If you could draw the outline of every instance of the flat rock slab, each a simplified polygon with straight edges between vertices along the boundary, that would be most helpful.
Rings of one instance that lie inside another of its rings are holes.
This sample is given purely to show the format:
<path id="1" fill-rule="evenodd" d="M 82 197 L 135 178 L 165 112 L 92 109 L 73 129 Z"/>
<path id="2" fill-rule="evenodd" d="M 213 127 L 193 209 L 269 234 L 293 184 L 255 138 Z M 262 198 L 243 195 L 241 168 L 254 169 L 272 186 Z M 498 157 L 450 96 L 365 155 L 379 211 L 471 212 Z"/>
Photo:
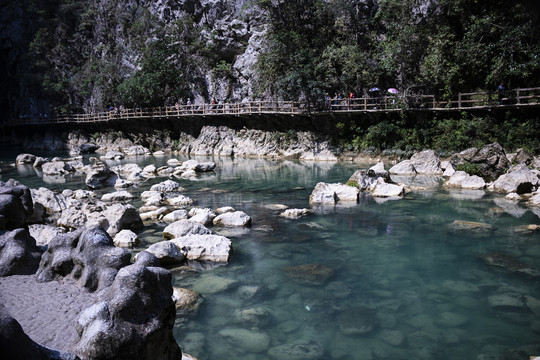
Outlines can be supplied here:
<path id="1" fill-rule="evenodd" d="M 67 282 L 61 283 L 55 281 L 44 283 L 38 283 L 33 275 L 16 275 L 0 278 L 0 303 L 4 304 L 7 310 L 21 325 L 25 333 L 33 340 L 42 345 L 58 350 L 69 351 L 74 344 L 79 340 L 75 327 L 76 322 L 81 312 L 93 304 L 95 295 L 79 289 L 75 284 Z"/>

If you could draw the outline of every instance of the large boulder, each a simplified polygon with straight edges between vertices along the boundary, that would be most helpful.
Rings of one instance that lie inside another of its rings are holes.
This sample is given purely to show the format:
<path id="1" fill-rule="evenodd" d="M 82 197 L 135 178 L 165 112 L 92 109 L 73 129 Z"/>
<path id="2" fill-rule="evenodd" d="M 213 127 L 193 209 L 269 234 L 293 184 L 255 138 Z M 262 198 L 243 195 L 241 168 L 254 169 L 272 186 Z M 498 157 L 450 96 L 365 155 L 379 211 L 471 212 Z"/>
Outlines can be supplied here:
<path id="1" fill-rule="evenodd" d="M 475 148 L 472 148 L 465 150 L 458 154 L 453 155 L 450 159 L 452 166 L 457 169 L 458 165 L 469 163 L 476 167 L 479 175 L 487 181 L 493 181 L 505 172 L 509 168 L 510 164 L 502 147 L 502 146 L 497 143 L 492 143 L 479 150 Z"/>
<path id="2" fill-rule="evenodd" d="M 311 204 L 329 204 L 333 205 L 339 202 L 358 202 L 359 192 L 358 188 L 354 186 L 345 185 L 340 183 L 335 183 L 331 184 L 322 182 L 318 182 L 310 196 L 309 200 Z"/>
<path id="3" fill-rule="evenodd" d="M 405 160 L 390 168 L 389 171 L 390 174 L 401 175 L 416 175 L 417 173 L 415 169 L 414 164 L 411 160 Z"/>
<path id="4" fill-rule="evenodd" d="M 53 161 L 49 162 L 46 162 L 41 165 L 42 171 L 44 175 L 64 175 L 75 171 L 75 170 L 68 162 L 60 161 Z"/>
<path id="5" fill-rule="evenodd" d="M 34 274 L 38 268 L 42 252 L 36 245 L 35 239 L 29 234 L 28 230 L 22 228 L 6 232 L 0 236 L 0 277 L 14 275 L 25 275 Z"/>
<path id="6" fill-rule="evenodd" d="M 530 170 L 523 164 L 517 166 L 509 171 L 509 172 L 500 176 L 493 184 L 494 190 L 507 193 L 519 193 L 517 194 L 529 193 L 537 190 L 540 184 L 540 180 L 536 174 Z"/>
<path id="7" fill-rule="evenodd" d="M 22 327 L 7 311 L 4 305 L 0 304 L 0 347 L 3 359 L 39 360 L 78 360 L 79 358 L 75 355 L 70 353 L 58 351 L 44 347 L 35 342 L 23 331 Z"/>
<path id="8" fill-rule="evenodd" d="M 245 213 L 241 211 L 236 211 L 232 212 L 227 212 L 219 215 L 213 219 L 213 223 L 215 226 L 232 227 L 247 227 L 251 225 L 251 217 Z"/>
<path id="9" fill-rule="evenodd" d="M 177 264 L 181 263 L 184 259 L 185 255 L 177 244 L 170 240 L 168 241 L 161 241 L 151 245 L 145 251 L 150 253 L 154 255 L 159 261 L 160 266 L 165 266 Z"/>
<path id="10" fill-rule="evenodd" d="M 0 181 L 0 230 L 7 229 L 14 229 L 19 228 L 25 225 L 29 217 L 33 212 L 33 204 L 31 194 L 29 188 L 18 183 L 17 181 L 11 179 L 7 182 Z"/>
<path id="11" fill-rule="evenodd" d="M 379 178 L 373 188 L 372 196 L 377 197 L 401 197 L 404 193 L 404 188 L 402 185 L 390 184 L 386 183 L 382 178 Z"/>
<path id="12" fill-rule="evenodd" d="M 470 175 L 463 171 L 456 171 L 444 184 L 444 186 L 449 187 L 453 187 L 467 189 L 481 189 L 485 188 L 486 184 L 483 178 L 475 175 Z"/>
<path id="13" fill-rule="evenodd" d="M 172 239 L 182 237 L 188 235 L 207 235 L 213 233 L 201 223 L 187 219 L 182 219 L 169 224 L 163 231 L 163 239 Z"/>
<path id="14" fill-rule="evenodd" d="M 166 192 L 176 192 L 185 191 L 185 189 L 180 186 L 180 184 L 174 181 L 170 180 L 166 180 L 166 181 L 156 184 L 152 185 L 150 189 L 150 191 Z"/>
<path id="15" fill-rule="evenodd" d="M 347 180 L 347 185 L 356 186 L 362 191 L 369 191 L 373 190 L 378 178 L 380 177 L 387 181 L 391 180 L 390 179 L 388 171 L 384 169 L 384 165 L 381 161 L 367 170 L 358 170 Z"/>
<path id="16" fill-rule="evenodd" d="M 109 226 L 106 231 L 112 236 L 116 235 L 120 231 L 124 229 L 141 229 L 144 225 L 142 220 L 137 209 L 133 206 L 129 204 L 124 204 L 116 203 L 109 206 L 103 211 L 103 214 L 109 222 Z"/>
<path id="17" fill-rule="evenodd" d="M 111 285 L 119 269 L 130 264 L 131 256 L 127 250 L 115 247 L 112 239 L 103 228 L 96 226 L 82 228 L 74 232 L 58 236 L 50 242 L 47 251 L 43 254 L 37 275 L 38 281 L 43 282 L 62 279 L 66 276 L 77 281 L 78 286 L 92 292 L 103 289 Z"/>
<path id="18" fill-rule="evenodd" d="M 91 189 L 99 189 L 105 187 L 114 187 L 117 180 L 119 178 L 117 174 L 106 166 L 104 164 L 99 166 L 94 166 L 87 174 L 85 182 L 87 186 Z"/>
<path id="19" fill-rule="evenodd" d="M 410 159 L 415 169 L 416 173 L 420 174 L 439 175 L 444 174 L 440 166 L 440 160 L 436 153 L 432 150 L 423 150 L 425 151 L 418 152 L 412 155 Z"/>
<path id="20" fill-rule="evenodd" d="M 171 360 L 182 360 L 182 353 L 173 336 L 173 330 L 175 319 L 175 304 L 172 298 L 171 272 L 158 267 L 146 267 L 138 264 L 134 264 L 120 269 L 111 286 L 100 294 L 98 301 L 81 314 L 76 325 L 77 332 L 80 336 L 80 340 L 75 347 L 75 353 L 85 359 L 152 360 L 156 359 Z"/>
<path id="21" fill-rule="evenodd" d="M 122 149 L 125 154 L 129 156 L 147 155 L 151 154 L 151 151 L 147 148 L 141 145 L 133 145 Z"/>
<path id="22" fill-rule="evenodd" d="M 209 261 L 216 262 L 228 262 L 232 249 L 232 244 L 229 238 L 217 235 L 188 235 L 182 237 L 170 240 L 179 247 L 189 260 Z"/>

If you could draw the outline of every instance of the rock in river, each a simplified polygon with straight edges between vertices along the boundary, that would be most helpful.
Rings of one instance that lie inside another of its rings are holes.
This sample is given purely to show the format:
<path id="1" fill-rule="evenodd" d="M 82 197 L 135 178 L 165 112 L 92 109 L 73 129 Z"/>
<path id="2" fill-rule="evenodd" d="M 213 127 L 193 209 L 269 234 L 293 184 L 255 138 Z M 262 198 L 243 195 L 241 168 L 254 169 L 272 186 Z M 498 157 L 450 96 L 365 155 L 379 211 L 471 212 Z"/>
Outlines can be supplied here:
<path id="1" fill-rule="evenodd" d="M 492 254 L 483 254 L 481 257 L 484 262 L 488 265 L 494 267 L 503 269 L 510 272 L 526 275 L 530 276 L 535 278 L 540 277 L 540 271 L 534 267 L 521 262 L 518 260 L 508 255 L 496 253 Z"/>
<path id="2" fill-rule="evenodd" d="M 304 264 L 306 265 L 293 266 L 289 266 L 285 268 L 286 274 L 295 281 L 302 284 L 311 285 L 321 285 L 325 283 L 328 279 L 334 275 L 334 270 L 326 265 L 320 264 Z"/>

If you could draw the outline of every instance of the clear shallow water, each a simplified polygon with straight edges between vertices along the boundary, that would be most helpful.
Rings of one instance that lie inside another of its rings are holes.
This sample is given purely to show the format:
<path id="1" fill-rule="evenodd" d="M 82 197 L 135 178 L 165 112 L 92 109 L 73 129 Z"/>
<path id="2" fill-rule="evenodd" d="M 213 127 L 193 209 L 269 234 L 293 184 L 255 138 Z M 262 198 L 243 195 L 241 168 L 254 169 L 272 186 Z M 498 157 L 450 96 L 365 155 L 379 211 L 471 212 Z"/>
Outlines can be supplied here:
<path id="1" fill-rule="evenodd" d="M 481 354 L 502 355 L 505 351 L 540 342 L 539 328 L 540 316 L 540 288 L 538 280 L 494 269 L 484 264 L 479 256 L 486 253 L 502 253 L 512 256 L 521 262 L 540 267 L 540 238 L 537 234 L 517 234 L 511 229 L 519 225 L 540 224 L 539 217 L 526 208 L 502 202 L 500 197 L 487 193 L 442 190 L 412 193 L 401 200 L 378 203 L 365 194 L 358 205 L 339 207 L 317 207 L 312 215 L 294 221 L 278 217 L 279 211 L 269 209 L 267 205 L 279 203 L 294 208 L 308 207 L 309 195 L 317 182 L 345 182 L 355 170 L 369 165 L 213 158 L 218 165 L 215 173 L 203 175 L 195 180 L 176 180 L 188 190 L 184 194 L 195 199 L 197 207 L 213 207 L 232 206 L 249 214 L 254 221 L 251 229 L 237 232 L 216 230 L 233 241 L 234 253 L 228 265 L 200 272 L 175 272 L 174 285 L 199 290 L 205 301 L 196 317 L 176 320 L 175 335 L 184 352 L 202 359 L 272 359 L 283 344 L 304 344 L 300 351 L 304 358 L 312 351 L 322 353 L 324 359 L 475 359 Z M 3 171 L 1 181 L 14 177 L 30 187 L 45 186 L 55 190 L 85 188 L 83 179 L 76 177 L 63 184 L 44 183 L 31 167 Z M 316 285 L 300 283 L 293 278 L 300 270 L 288 267 L 319 263 L 334 275 Z M 491 296 L 510 293 L 527 298 L 529 306 L 522 311 L 494 309 L 488 304 Z M 452 232 L 447 226 L 455 220 L 479 221 L 493 225 L 495 229 L 486 233 Z M 144 242 L 141 248 L 160 239 L 165 224 L 148 224 L 140 234 Z M 164 164 L 169 157 L 142 157 L 123 161 L 130 162 Z M 150 180 L 132 191 L 138 194 L 164 178 Z M 291 354 L 280 359 L 295 358 Z"/>

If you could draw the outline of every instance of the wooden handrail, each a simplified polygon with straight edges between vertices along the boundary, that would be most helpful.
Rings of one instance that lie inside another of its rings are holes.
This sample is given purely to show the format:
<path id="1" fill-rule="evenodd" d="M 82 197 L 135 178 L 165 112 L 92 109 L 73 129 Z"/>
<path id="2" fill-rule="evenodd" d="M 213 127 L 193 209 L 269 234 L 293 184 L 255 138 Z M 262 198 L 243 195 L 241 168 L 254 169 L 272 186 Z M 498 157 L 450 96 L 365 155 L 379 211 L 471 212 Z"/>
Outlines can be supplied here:
<path id="1" fill-rule="evenodd" d="M 102 112 L 52 116 L 43 115 L 30 117 L 22 116 L 8 123 L 10 125 L 65 123 L 75 123 L 104 122 L 123 119 L 166 118 L 177 118 L 185 116 L 227 115 L 288 113 L 295 114 L 312 112 L 308 106 L 299 102 L 285 101 L 280 102 L 259 100 L 237 103 L 203 104 L 180 105 L 151 108 L 116 109 Z M 401 95 L 386 95 L 378 97 L 370 97 L 335 99 L 326 99 L 324 108 L 317 112 L 338 112 L 381 111 L 424 108 L 432 110 L 487 108 L 501 106 L 540 106 L 540 87 L 505 90 L 503 99 L 499 99 L 499 93 L 495 91 L 489 91 L 465 93 L 459 93 L 456 100 L 437 100 L 436 95 L 414 95 L 409 97 Z"/>

